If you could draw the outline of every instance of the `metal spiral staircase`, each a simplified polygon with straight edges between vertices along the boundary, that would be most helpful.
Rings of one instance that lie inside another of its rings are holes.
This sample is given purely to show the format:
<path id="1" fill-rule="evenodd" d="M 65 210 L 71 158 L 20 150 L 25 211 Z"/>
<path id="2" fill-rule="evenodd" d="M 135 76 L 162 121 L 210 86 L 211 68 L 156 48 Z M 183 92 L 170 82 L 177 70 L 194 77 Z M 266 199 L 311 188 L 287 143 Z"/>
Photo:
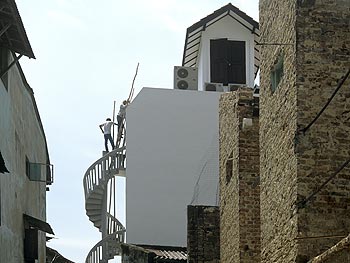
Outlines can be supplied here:
<path id="1" fill-rule="evenodd" d="M 85 263 L 107 263 L 108 261 L 116 256 L 121 255 L 121 243 L 124 243 L 126 230 L 125 228 L 116 217 L 116 176 L 125 176 L 125 139 L 121 144 L 121 134 L 119 133 L 117 137 L 116 149 L 106 154 L 91 165 L 87 170 L 83 178 L 83 182 L 85 197 L 85 203 L 86 213 L 90 220 L 99 230 L 102 234 L 102 239 L 92 248 L 88 254 Z"/>

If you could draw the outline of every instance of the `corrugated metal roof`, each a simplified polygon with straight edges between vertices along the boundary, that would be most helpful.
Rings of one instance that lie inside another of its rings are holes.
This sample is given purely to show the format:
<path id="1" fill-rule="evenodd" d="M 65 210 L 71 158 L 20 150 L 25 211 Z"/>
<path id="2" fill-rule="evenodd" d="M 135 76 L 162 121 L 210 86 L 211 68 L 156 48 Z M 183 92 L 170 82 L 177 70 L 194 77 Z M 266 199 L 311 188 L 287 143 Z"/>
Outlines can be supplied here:
<path id="1" fill-rule="evenodd" d="M 191 26 L 187 29 L 185 42 L 183 55 L 182 66 L 192 67 L 197 65 L 197 61 L 202 37 L 202 33 L 206 28 L 227 16 L 229 16 L 240 24 L 248 30 L 254 35 L 255 49 L 254 55 L 255 61 L 254 60 L 255 68 L 255 77 L 259 69 L 260 63 L 260 46 L 255 44 L 259 44 L 260 38 L 259 23 L 236 7 L 229 3 L 211 14 L 207 16 Z"/>
<path id="2" fill-rule="evenodd" d="M 154 253 L 156 255 L 155 259 L 158 260 L 170 262 L 172 261 L 177 262 L 187 261 L 187 248 L 185 247 L 177 247 L 167 246 L 147 245 L 136 245 L 143 248 L 149 251 Z"/>
<path id="3" fill-rule="evenodd" d="M 22 54 L 30 58 L 35 58 L 34 54 L 25 31 L 24 25 L 23 24 L 15 2 L 14 0 L 0 0 L 0 30 L 2 34 L 0 38 L 0 46 L 7 48 L 10 50 L 19 54 Z"/>

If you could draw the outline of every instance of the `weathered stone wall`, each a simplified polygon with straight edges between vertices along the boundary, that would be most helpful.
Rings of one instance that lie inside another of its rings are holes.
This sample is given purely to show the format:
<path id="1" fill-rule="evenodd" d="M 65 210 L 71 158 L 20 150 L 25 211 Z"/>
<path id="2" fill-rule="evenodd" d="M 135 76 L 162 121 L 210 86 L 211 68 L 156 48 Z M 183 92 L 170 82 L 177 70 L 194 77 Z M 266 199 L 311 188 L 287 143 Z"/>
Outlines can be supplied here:
<path id="1" fill-rule="evenodd" d="M 187 247 L 188 261 L 186 262 L 193 263 L 220 263 L 220 217 L 219 208 L 214 206 L 193 206 L 189 205 L 187 211 L 188 220 L 187 229 Z"/>
<path id="2" fill-rule="evenodd" d="M 350 1 L 338 0 L 317 0 L 315 1 L 299 1 L 297 12 L 296 28 L 297 34 L 297 101 L 298 115 L 297 124 L 300 129 L 305 128 L 312 120 L 326 103 L 336 88 L 338 82 L 350 68 Z M 350 77 L 344 84 L 322 115 L 305 133 L 299 133 L 296 138 L 296 155 L 298 159 L 298 197 L 300 201 L 311 194 L 319 186 L 331 176 L 350 156 Z M 302 209 L 298 210 L 298 232 L 300 249 L 298 253 L 306 258 L 312 257 L 319 254 L 339 241 L 341 236 L 346 236 L 350 231 L 350 220 L 349 216 L 350 200 L 350 168 L 346 168 L 332 180 Z M 316 237 L 321 238 L 305 239 L 303 237 Z M 335 238 L 322 238 L 324 236 L 331 236 Z"/>
<path id="3" fill-rule="evenodd" d="M 349 168 L 345 169 L 302 208 L 297 209 L 297 203 L 312 193 L 320 185 L 349 157 L 350 101 L 349 80 L 339 92 L 318 121 L 304 134 L 300 131 L 308 125 L 325 104 L 335 89 L 338 81 L 350 68 L 350 23 L 350 2 L 346 0 L 260 0 L 260 18 L 262 50 L 261 65 L 260 126 L 261 168 L 261 211 L 262 233 L 262 262 L 305 262 L 338 242 L 340 238 L 329 238 L 329 236 L 345 236 L 350 230 L 350 221 L 346 215 L 350 202 Z M 279 56 L 284 57 L 283 76 L 275 92 L 271 88 L 271 72 Z"/>
<path id="4" fill-rule="evenodd" d="M 350 262 L 350 249 L 349 251 L 350 245 L 350 233 L 348 236 L 343 239 L 335 245 L 326 251 L 309 261 L 308 263 L 341 263 Z"/>
<path id="5" fill-rule="evenodd" d="M 122 263 L 150 263 L 154 262 L 154 260 L 155 254 L 140 247 L 134 245 L 128 244 L 123 244 L 121 245 L 122 251 Z"/>
<path id="6" fill-rule="evenodd" d="M 228 93 L 220 97 L 219 112 L 219 149 L 220 189 L 220 249 L 221 247 L 220 257 L 222 263 L 231 262 L 237 262 L 240 256 L 239 245 L 239 217 L 238 180 L 238 168 L 239 150 L 238 146 L 239 130 L 239 122 L 238 113 L 235 109 L 238 101 L 237 93 Z M 232 176 L 230 182 L 226 177 L 226 166 L 227 160 L 231 157 L 232 159 Z"/>
<path id="7" fill-rule="evenodd" d="M 261 42 L 266 44 L 261 46 L 260 100 L 260 167 L 261 189 L 261 222 L 262 262 L 272 262 L 276 263 L 295 262 L 297 255 L 297 243 L 294 239 L 297 235 L 297 222 L 296 217 L 290 218 L 291 207 L 295 204 L 297 197 L 297 161 L 294 152 L 294 136 L 297 128 L 296 123 L 297 116 L 295 64 L 295 37 L 296 1 L 288 0 L 260 0 L 260 20 Z M 275 92 L 272 92 L 270 76 L 271 72 L 280 55 L 284 60 L 284 75 Z"/>
<path id="8" fill-rule="evenodd" d="M 259 123 L 258 116 L 253 116 L 254 102 L 252 89 L 246 88 L 242 88 L 235 92 L 222 95 L 220 101 L 219 125 L 220 135 L 220 212 L 221 219 L 220 221 L 221 231 L 221 262 L 260 262 L 260 206 L 259 157 Z M 247 118 L 252 119 L 253 123 L 251 127 L 244 129 L 242 127 L 243 118 Z"/>

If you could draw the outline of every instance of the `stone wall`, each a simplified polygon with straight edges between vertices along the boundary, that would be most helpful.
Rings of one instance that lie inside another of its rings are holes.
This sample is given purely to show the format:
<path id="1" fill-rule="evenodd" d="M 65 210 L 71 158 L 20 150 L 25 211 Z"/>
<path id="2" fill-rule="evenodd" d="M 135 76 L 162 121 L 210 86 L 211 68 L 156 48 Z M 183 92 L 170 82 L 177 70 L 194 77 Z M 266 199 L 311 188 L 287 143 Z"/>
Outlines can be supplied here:
<path id="1" fill-rule="evenodd" d="M 187 233 L 187 247 L 188 261 L 186 262 L 193 263 L 220 263 L 220 218 L 219 208 L 214 206 L 193 206 L 189 205 L 187 211 L 188 220 Z"/>
<path id="2" fill-rule="evenodd" d="M 308 263 L 341 263 L 350 262 L 350 249 L 349 251 L 350 245 L 350 234 L 332 247 L 318 256 L 309 261 Z"/>
<path id="3" fill-rule="evenodd" d="M 154 262 L 154 260 L 155 254 L 149 251 L 138 246 L 133 245 L 129 244 L 121 244 L 122 252 L 122 263 L 150 263 Z"/>
<path id="4" fill-rule="evenodd" d="M 304 133 L 303 129 L 307 126 L 322 108 L 335 89 L 338 81 L 350 67 L 350 23 L 350 2 L 343 0 L 260 0 L 260 23 L 262 48 L 261 53 L 260 131 L 261 193 L 262 253 L 262 262 L 305 262 L 326 250 L 337 242 L 350 231 L 350 221 L 347 216 L 350 200 L 349 168 L 344 169 L 304 206 L 300 205 L 302 201 L 317 189 L 350 155 L 349 149 L 350 115 L 350 100 L 349 79 L 339 91 L 325 111 L 312 127 Z M 271 88 L 271 73 L 279 57 L 283 57 L 283 76 L 275 92 Z"/>
<path id="5" fill-rule="evenodd" d="M 241 88 L 238 91 L 222 95 L 220 101 L 219 119 L 220 143 L 220 222 L 221 234 L 220 241 L 222 262 L 260 262 L 260 205 L 259 156 L 259 121 L 258 116 L 253 116 L 254 102 L 252 89 L 248 88 Z M 252 120 L 252 126 L 247 128 L 242 127 L 243 118 L 247 118 Z"/>
<path id="6" fill-rule="evenodd" d="M 316 1 L 300 1 L 297 10 L 296 28 L 297 32 L 297 99 L 298 117 L 297 122 L 298 128 L 303 129 L 308 125 L 326 103 L 336 88 L 338 82 L 350 68 L 350 1 L 338 0 L 318 0 Z M 296 137 L 296 155 L 298 159 L 298 201 L 301 201 L 312 193 L 338 169 L 350 157 L 350 77 L 344 84 L 322 115 L 305 133 L 298 133 Z M 346 168 L 333 179 L 303 208 L 298 210 L 298 232 L 300 249 L 298 253 L 308 258 L 312 257 L 331 247 L 350 232 L 349 210 L 350 206 L 350 169 Z M 322 238 L 325 236 L 334 236 L 334 238 Z M 305 237 L 316 237 L 320 238 L 305 239 Z"/>

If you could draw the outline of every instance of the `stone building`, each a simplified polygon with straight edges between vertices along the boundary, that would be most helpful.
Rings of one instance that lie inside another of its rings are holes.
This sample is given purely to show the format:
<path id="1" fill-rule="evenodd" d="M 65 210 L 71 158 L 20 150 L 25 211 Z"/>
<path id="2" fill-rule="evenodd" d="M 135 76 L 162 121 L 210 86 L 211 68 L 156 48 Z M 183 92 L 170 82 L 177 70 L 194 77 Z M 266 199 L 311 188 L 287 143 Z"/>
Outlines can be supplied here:
<path id="1" fill-rule="evenodd" d="M 350 205 L 350 168 L 339 169 L 349 160 L 350 104 L 349 78 L 340 88 L 330 103 L 314 123 L 313 120 L 330 99 L 341 80 L 350 69 L 350 4 L 349 0 L 301 0 L 297 1 L 281 0 L 260 0 L 261 57 L 260 136 L 261 216 L 261 234 L 262 262 L 306 262 L 329 248 L 348 235 L 350 231 L 349 209 Z M 335 260 L 331 262 L 345 262 Z M 321 185 L 329 180 L 326 185 Z"/>
<path id="2" fill-rule="evenodd" d="M 46 190 L 51 181 L 51 168 L 45 135 L 32 90 L 28 84 L 18 61 L 24 55 L 30 58 L 35 58 L 33 53 L 14 0 L 1 1 L 0 18 L 0 76 L 0 149 L 1 153 L 0 192 L 0 262 L 12 263 L 25 262 L 45 262 L 46 241 L 45 232 L 53 234 L 51 227 L 46 222 Z"/>
<path id="3" fill-rule="evenodd" d="M 187 245 L 188 263 L 220 263 L 220 215 L 218 206 L 189 205 L 187 209 Z"/>
<path id="4" fill-rule="evenodd" d="M 349 136 L 350 128 L 350 77 L 350 2 L 346 0 L 260 0 L 261 65 L 260 84 L 260 119 L 252 118 L 250 129 L 259 131 L 259 140 L 250 139 L 252 147 L 241 143 L 245 131 L 243 118 L 250 118 L 244 110 L 251 108 L 252 103 L 243 104 L 245 94 L 243 89 L 222 96 L 220 106 L 220 159 L 221 211 L 221 262 L 260 262 L 258 258 L 245 261 L 246 247 L 241 247 L 242 219 L 254 206 L 244 209 L 241 201 L 247 193 L 251 200 L 256 197 L 253 186 L 259 187 L 259 178 L 244 185 L 241 181 L 256 173 L 253 169 L 246 174 L 241 170 L 249 159 L 245 155 L 259 144 L 260 165 L 260 207 L 261 238 L 256 238 L 256 242 L 260 242 L 261 262 L 299 262 L 327 263 L 350 262 L 349 243 L 350 222 L 349 218 L 350 198 Z M 259 223 L 256 213 L 254 222 Z M 257 154 L 248 154 L 252 159 Z"/>
<path id="5" fill-rule="evenodd" d="M 220 118 L 219 128 L 220 132 L 220 236 L 221 262 L 260 262 L 260 202 L 259 171 L 259 129 L 258 106 L 257 98 L 253 96 L 253 90 L 250 88 L 241 88 L 234 92 L 226 94 L 221 97 L 219 114 Z"/>

